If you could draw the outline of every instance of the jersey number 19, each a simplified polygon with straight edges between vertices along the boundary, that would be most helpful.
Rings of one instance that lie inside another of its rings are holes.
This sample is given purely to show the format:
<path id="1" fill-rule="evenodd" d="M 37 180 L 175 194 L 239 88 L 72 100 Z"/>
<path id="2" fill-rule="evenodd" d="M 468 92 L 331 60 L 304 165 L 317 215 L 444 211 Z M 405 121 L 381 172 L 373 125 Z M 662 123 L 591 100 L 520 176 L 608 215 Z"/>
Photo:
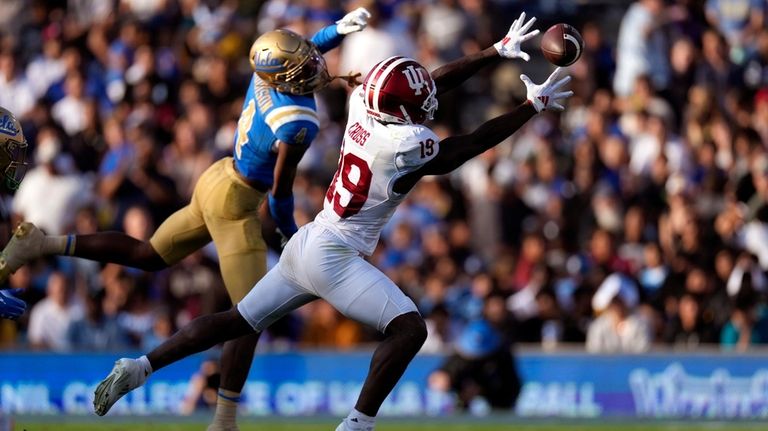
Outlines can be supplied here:
<path id="1" fill-rule="evenodd" d="M 343 146 L 342 148 L 342 156 L 339 162 L 339 166 L 330 185 L 326 195 L 326 199 L 333 204 L 334 210 L 339 217 L 346 218 L 358 213 L 362 208 L 367 199 L 373 175 L 366 161 L 354 154 L 350 153 L 343 153 Z M 347 203 L 343 205 L 341 194 L 336 190 L 337 182 L 340 178 L 342 187 L 350 196 Z"/>

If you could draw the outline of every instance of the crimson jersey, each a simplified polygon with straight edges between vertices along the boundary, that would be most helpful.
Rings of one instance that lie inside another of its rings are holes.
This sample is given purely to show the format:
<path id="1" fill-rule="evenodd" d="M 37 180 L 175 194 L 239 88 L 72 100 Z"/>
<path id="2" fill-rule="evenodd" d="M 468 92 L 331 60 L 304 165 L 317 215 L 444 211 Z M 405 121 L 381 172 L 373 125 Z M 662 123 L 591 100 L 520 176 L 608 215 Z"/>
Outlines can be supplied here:
<path id="1" fill-rule="evenodd" d="M 422 125 L 382 124 L 369 116 L 364 105 L 362 87 L 358 87 L 352 93 L 349 103 L 349 117 L 342 143 L 338 169 L 326 194 L 323 210 L 316 217 L 315 222 L 336 234 L 348 245 L 368 256 L 373 253 L 383 228 L 406 195 L 397 193 L 392 190 L 395 180 L 418 169 L 436 156 L 439 150 L 439 139 L 430 129 Z"/>

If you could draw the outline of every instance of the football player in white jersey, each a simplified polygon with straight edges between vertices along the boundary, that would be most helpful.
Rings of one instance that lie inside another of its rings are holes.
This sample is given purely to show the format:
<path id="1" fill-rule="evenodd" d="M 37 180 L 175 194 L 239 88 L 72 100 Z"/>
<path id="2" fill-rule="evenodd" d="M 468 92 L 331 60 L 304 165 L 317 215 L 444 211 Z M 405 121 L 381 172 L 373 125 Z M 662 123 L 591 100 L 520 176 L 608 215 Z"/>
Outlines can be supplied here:
<path id="1" fill-rule="evenodd" d="M 369 72 L 363 85 L 354 90 L 349 101 L 349 117 L 336 175 L 328 190 L 323 210 L 312 223 L 303 226 L 287 244 L 279 262 L 233 310 L 196 319 L 155 350 L 137 359 L 121 359 L 97 389 L 94 406 L 104 412 L 126 392 L 143 384 L 149 374 L 182 358 L 229 339 L 263 330 L 285 314 L 313 300 L 323 298 L 348 317 L 376 328 L 386 336 L 374 353 L 369 372 L 355 407 L 336 430 L 373 430 L 375 417 L 381 405 L 422 345 L 427 335 L 425 325 L 414 304 L 392 281 L 362 257 L 372 253 L 384 226 L 396 208 L 419 179 L 426 175 L 445 174 L 507 138 L 538 112 L 548 109 L 563 110 L 561 102 L 573 93 L 561 89 L 571 78 L 559 78 L 559 68 L 543 84 L 535 85 L 524 75 L 520 75 L 527 88 L 527 101 L 508 113 L 487 122 L 470 134 L 440 140 L 423 122 L 431 119 L 437 107 L 437 95 L 458 85 L 482 67 L 502 58 L 528 58 L 520 49 L 520 43 L 533 37 L 538 31 L 528 32 L 535 19 L 525 22 L 524 13 L 512 26 L 506 37 L 492 47 L 439 68 L 432 74 L 411 58 L 393 57 L 379 63 Z"/>

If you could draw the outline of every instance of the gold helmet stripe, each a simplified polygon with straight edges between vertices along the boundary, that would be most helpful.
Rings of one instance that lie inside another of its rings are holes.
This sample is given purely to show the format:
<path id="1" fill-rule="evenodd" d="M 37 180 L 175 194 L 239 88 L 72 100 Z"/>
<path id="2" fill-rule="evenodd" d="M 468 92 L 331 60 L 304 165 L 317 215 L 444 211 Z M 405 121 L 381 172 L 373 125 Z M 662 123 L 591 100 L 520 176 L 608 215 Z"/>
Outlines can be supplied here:
<path id="1" fill-rule="evenodd" d="M 319 126 L 319 120 L 315 111 L 309 108 L 295 105 L 282 107 L 273 110 L 265 117 L 265 121 L 273 131 L 275 131 L 285 124 L 291 122 L 305 120 Z"/>

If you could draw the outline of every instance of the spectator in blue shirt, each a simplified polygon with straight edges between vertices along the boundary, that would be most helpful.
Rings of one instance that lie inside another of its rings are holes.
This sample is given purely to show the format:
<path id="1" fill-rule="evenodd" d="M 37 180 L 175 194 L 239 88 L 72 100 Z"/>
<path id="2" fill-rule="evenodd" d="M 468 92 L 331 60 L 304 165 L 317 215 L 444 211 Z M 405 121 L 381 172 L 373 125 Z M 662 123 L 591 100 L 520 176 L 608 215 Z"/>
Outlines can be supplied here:
<path id="1" fill-rule="evenodd" d="M 104 314 L 102 304 L 104 297 L 104 289 L 85 297 L 85 315 L 81 318 L 72 322 L 67 331 L 67 337 L 70 349 L 77 351 L 113 351 L 127 348 L 129 344 L 128 334 L 120 326 L 115 318 Z"/>
<path id="2" fill-rule="evenodd" d="M 757 35 L 763 28 L 765 20 L 765 0 L 706 0 L 706 16 L 710 24 L 719 30 L 734 48 L 744 48 L 753 44 Z"/>

